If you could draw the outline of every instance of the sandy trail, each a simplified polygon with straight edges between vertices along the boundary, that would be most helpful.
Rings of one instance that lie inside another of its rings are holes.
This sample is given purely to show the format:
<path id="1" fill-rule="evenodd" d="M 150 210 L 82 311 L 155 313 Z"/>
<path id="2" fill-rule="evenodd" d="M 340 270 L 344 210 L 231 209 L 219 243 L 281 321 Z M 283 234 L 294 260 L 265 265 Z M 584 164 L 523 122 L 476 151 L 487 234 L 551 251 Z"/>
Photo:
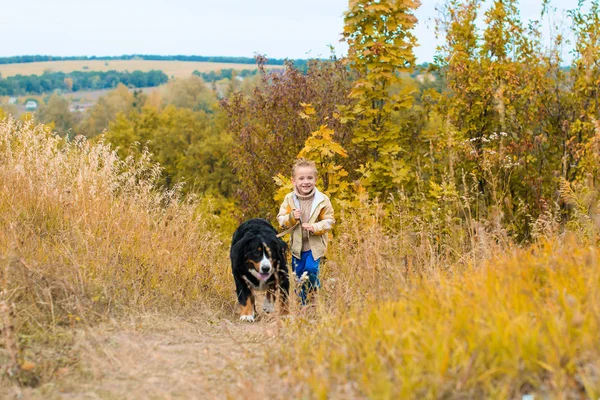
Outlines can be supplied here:
<path id="1" fill-rule="evenodd" d="M 105 323 L 93 329 L 79 331 L 74 346 L 81 356 L 81 362 L 77 372 L 69 372 L 55 382 L 36 389 L 18 390 L 14 398 L 105 399 L 172 399 L 176 398 L 195 399 L 257 399 L 286 397 L 273 385 L 278 377 L 272 376 L 265 357 L 268 347 L 272 346 L 282 322 L 276 317 L 263 317 L 254 323 L 243 323 L 234 318 L 206 318 L 190 320 L 159 315 L 146 315 L 123 321 Z"/>

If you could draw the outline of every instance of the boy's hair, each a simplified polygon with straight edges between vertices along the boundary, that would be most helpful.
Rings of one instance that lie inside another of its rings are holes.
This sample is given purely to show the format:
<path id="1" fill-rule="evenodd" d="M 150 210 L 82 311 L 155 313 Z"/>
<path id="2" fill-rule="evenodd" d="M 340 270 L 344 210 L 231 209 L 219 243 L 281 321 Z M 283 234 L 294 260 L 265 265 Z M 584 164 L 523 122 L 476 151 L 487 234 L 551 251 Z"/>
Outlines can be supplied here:
<path id="1" fill-rule="evenodd" d="M 296 172 L 298 168 L 303 167 L 313 167 L 316 176 L 318 173 L 316 166 L 316 162 L 308 160 L 304 158 L 301 158 L 296 160 L 292 168 L 292 177 L 294 177 Z"/>

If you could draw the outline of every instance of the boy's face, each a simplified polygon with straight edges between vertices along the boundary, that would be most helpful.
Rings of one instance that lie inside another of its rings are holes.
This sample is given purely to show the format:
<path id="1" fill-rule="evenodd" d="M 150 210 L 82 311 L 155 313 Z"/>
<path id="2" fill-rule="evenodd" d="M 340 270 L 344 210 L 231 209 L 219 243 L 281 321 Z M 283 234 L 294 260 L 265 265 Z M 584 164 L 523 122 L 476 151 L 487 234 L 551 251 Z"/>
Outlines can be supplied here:
<path id="1" fill-rule="evenodd" d="M 314 168 L 307 166 L 303 167 L 298 167 L 293 177 L 292 178 L 292 182 L 297 191 L 301 195 L 306 195 L 312 192 L 316 182 L 316 172 Z"/>

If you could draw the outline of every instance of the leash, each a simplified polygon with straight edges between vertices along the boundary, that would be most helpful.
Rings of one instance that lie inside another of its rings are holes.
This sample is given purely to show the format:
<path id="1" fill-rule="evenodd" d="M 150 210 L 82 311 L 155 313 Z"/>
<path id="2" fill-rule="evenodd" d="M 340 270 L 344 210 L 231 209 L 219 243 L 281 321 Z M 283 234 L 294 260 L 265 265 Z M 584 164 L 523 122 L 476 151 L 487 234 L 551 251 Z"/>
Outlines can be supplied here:
<path id="1" fill-rule="evenodd" d="M 287 234 L 292 232 L 299 224 L 299 222 L 298 221 L 295 225 L 288 229 L 277 234 L 276 237 L 280 238 L 281 237 Z"/>

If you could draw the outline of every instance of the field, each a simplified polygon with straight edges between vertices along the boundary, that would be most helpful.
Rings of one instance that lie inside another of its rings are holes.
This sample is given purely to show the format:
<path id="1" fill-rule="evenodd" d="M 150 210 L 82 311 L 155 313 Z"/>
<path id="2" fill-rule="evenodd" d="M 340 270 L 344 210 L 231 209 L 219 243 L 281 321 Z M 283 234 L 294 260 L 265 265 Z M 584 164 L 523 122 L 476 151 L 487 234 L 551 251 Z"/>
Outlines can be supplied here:
<path id="1" fill-rule="evenodd" d="M 59 61 L 28 63 L 10 64 L 0 65 L 0 74 L 4 77 L 14 76 L 18 74 L 25 75 L 41 75 L 45 70 L 59 71 L 67 73 L 75 71 L 107 71 L 111 70 L 122 71 L 133 71 L 138 70 L 142 71 L 161 70 L 171 78 L 188 77 L 195 69 L 201 72 L 214 71 L 225 69 L 234 69 L 238 70 L 253 69 L 257 67 L 253 64 L 216 63 L 210 62 L 161 61 L 143 60 L 112 60 L 108 61 L 98 60 L 90 60 L 86 61 Z"/>
<path id="2" fill-rule="evenodd" d="M 0 398 L 195 398 L 199 392 L 210 398 L 394 399 L 399 398 L 520 398 L 527 393 L 546 398 L 597 398 L 600 394 L 600 360 L 596 332 L 600 329 L 598 248 L 580 235 L 552 236 L 526 248 L 494 239 L 493 232 L 471 236 L 472 250 L 454 245 L 460 256 L 434 250 L 425 240 L 419 245 L 402 224 L 395 232 L 383 226 L 381 205 L 364 200 L 351 212 L 341 212 L 329 254 L 322 270 L 323 289 L 311 307 L 302 309 L 293 300 L 290 317 L 268 316 L 259 310 L 258 322 L 249 324 L 238 321 L 227 253 L 231 228 L 218 228 L 226 217 L 212 214 L 206 202 L 181 199 L 175 191 L 161 191 L 156 185 L 159 172 L 146 158 L 120 160 L 106 143 L 64 142 L 42 125 L 6 120 L 0 123 L 0 181 L 5 189 L 0 195 L 0 315 L 4 330 L 0 350 Z M 420 234 L 426 239 L 432 227 L 424 225 Z"/>

